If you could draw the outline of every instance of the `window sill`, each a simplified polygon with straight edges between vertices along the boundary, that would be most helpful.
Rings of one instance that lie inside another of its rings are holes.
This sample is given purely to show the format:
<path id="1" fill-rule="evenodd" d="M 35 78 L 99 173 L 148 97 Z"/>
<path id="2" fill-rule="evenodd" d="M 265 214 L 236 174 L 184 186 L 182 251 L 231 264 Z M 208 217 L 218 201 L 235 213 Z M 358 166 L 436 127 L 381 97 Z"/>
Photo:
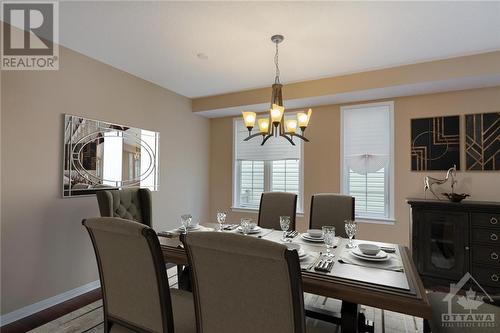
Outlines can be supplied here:
<path id="1" fill-rule="evenodd" d="M 369 217 L 356 217 L 355 220 L 356 222 L 361 223 L 379 224 L 390 225 L 394 225 L 396 221 L 392 218 L 387 218 Z"/>
<path id="2" fill-rule="evenodd" d="M 249 213 L 258 214 L 259 210 L 254 208 L 236 207 L 231 207 L 231 211 L 235 212 L 244 213 Z M 296 214 L 297 217 L 304 217 L 304 213 L 299 211 Z"/>

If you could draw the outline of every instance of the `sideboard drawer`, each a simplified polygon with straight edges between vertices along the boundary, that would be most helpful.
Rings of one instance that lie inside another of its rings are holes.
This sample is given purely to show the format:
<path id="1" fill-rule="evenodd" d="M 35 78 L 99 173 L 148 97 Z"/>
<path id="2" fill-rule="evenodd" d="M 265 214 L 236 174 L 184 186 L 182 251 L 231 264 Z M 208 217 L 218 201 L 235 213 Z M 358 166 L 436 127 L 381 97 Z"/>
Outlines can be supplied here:
<path id="1" fill-rule="evenodd" d="M 485 229 L 475 228 L 472 232 L 472 241 L 474 242 L 478 242 L 489 243 L 493 245 L 500 245 L 500 229 L 493 229 L 495 228 Z"/>
<path id="2" fill-rule="evenodd" d="M 474 226 L 489 227 L 496 227 L 500 228 L 500 214 L 496 213 L 471 213 L 471 221 Z"/>
<path id="3" fill-rule="evenodd" d="M 474 264 L 472 274 L 473 276 L 480 284 L 500 288 L 500 267 L 486 267 L 475 265 Z"/>
<path id="4" fill-rule="evenodd" d="M 474 246 L 472 249 L 472 259 L 473 263 L 480 263 L 497 265 L 500 269 L 500 247 L 494 246 Z"/>

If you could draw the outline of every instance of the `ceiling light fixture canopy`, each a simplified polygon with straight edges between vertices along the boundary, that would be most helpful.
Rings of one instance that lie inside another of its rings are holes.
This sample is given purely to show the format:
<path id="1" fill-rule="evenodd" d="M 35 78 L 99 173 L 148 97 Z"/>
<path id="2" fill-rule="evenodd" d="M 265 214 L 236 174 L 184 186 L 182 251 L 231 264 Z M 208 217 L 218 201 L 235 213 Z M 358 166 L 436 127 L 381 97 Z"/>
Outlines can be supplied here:
<path id="1" fill-rule="evenodd" d="M 276 72 L 274 84 L 272 86 L 271 105 L 268 118 L 263 118 L 257 119 L 257 113 L 245 111 L 242 114 L 245 125 L 249 132 L 249 136 L 243 140 L 247 141 L 255 137 L 262 136 L 262 141 L 261 145 L 264 145 L 271 136 L 277 137 L 280 136 L 285 138 L 293 145 L 295 145 L 293 138 L 297 137 L 308 143 L 310 141 L 303 135 L 308 125 L 313 109 L 309 109 L 307 113 L 301 112 L 297 113 L 297 119 L 285 119 L 285 109 L 283 104 L 282 89 L 282 85 L 280 82 L 280 78 L 278 45 L 284 40 L 284 36 L 280 35 L 272 35 L 271 40 L 276 45 L 275 58 L 275 64 Z M 256 119 L 258 123 L 259 132 L 252 135 L 252 130 L 255 125 Z M 296 128 L 300 128 L 301 132 L 299 135 Z"/>

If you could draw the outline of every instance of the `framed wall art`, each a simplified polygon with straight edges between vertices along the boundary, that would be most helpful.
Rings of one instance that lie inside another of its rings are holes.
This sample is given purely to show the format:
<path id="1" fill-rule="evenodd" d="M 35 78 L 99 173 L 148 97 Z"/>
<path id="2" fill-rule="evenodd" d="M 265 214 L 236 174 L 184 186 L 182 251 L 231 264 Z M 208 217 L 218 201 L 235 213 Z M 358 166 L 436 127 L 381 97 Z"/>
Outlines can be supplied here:
<path id="1" fill-rule="evenodd" d="M 465 145 L 465 167 L 467 171 L 496 171 L 500 170 L 500 112 L 493 112 L 491 113 L 471 114 L 465 115 L 465 126 L 466 130 Z"/>
<path id="2" fill-rule="evenodd" d="M 457 170 L 460 170 L 460 116 L 447 116 L 443 117 L 439 117 L 415 119 L 411 119 L 411 171 L 421 171 L 436 170 L 445 171 L 455 165 Z"/>

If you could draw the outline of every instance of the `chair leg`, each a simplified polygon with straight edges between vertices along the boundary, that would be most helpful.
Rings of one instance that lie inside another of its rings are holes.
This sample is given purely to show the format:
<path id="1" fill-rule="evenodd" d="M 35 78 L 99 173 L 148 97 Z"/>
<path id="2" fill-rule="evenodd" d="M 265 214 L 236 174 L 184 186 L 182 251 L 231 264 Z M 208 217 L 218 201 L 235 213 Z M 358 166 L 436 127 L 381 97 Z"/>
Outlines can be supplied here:
<path id="1" fill-rule="evenodd" d="M 362 312 L 360 312 L 358 318 L 358 328 L 360 332 L 369 333 L 374 333 L 374 322 L 366 319 L 366 317 L 364 313 Z"/>
<path id="2" fill-rule="evenodd" d="M 190 274 L 190 268 L 189 266 L 177 265 L 178 281 L 178 287 L 179 289 L 187 291 L 192 292 L 192 288 Z"/>
<path id="3" fill-rule="evenodd" d="M 431 330 L 429 322 L 427 319 L 423 319 L 423 329 L 424 333 L 431 333 Z"/>

